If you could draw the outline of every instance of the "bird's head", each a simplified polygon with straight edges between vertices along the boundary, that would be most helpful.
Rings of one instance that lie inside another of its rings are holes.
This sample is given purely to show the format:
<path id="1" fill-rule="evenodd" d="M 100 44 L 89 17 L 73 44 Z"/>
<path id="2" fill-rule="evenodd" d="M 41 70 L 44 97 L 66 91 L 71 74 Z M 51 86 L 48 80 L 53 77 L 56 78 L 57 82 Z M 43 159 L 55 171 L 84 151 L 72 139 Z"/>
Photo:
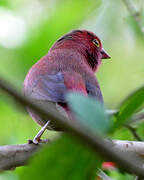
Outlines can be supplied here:
<path id="1" fill-rule="evenodd" d="M 65 48 L 70 48 L 75 50 L 83 54 L 86 58 L 86 60 L 89 65 L 92 69 L 94 71 L 96 71 L 101 63 L 102 59 L 109 59 L 110 57 L 104 49 L 103 50 L 102 44 L 99 38 L 92 32 L 85 30 L 75 30 L 61 37 L 56 43 L 56 47 L 60 47 L 61 46 Z"/>

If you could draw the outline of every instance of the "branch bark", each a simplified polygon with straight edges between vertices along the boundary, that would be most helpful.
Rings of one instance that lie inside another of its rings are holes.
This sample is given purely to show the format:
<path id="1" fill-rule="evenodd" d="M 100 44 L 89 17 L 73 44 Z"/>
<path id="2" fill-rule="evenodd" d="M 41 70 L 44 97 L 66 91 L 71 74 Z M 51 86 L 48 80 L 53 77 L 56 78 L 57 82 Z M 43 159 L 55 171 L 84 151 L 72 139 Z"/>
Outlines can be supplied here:
<path id="1" fill-rule="evenodd" d="M 19 166 L 23 166 L 23 165 L 27 164 L 28 161 L 30 157 L 32 157 L 38 150 L 38 149 L 43 146 L 40 144 L 37 145 L 33 144 L 24 144 L 20 145 L 10 145 L 0 146 L 0 171 L 6 170 L 13 169 Z"/>
<path id="2" fill-rule="evenodd" d="M 5 170 L 12 169 L 21 166 L 26 165 L 30 158 L 34 156 L 37 151 L 42 147 L 43 147 L 44 143 L 42 144 L 36 144 L 30 143 L 32 144 L 13 145 L 10 145 L 0 146 L 0 171 Z M 113 141 L 106 140 L 111 146 L 111 148 L 115 151 L 120 152 L 133 153 L 139 156 L 144 157 L 144 142 L 131 141 L 119 140 L 111 140 Z"/>
<path id="3" fill-rule="evenodd" d="M 132 153 L 136 153 L 135 154 L 140 156 L 144 156 L 144 142 L 135 141 L 119 140 L 112 140 L 113 147 L 111 148 L 113 148 L 117 151 L 120 151 L 130 153 L 128 152 Z"/>

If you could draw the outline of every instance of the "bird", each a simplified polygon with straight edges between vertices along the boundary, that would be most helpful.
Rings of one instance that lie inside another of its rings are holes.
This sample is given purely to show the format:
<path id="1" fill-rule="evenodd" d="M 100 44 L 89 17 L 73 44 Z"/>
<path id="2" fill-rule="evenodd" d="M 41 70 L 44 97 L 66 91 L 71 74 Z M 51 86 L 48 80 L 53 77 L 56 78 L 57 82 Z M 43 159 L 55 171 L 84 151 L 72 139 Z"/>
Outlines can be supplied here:
<path id="1" fill-rule="evenodd" d="M 42 57 L 39 61 L 34 64 L 28 72 L 25 78 L 23 91 L 25 96 L 34 100 L 37 104 L 46 106 L 50 104 L 54 108 L 72 121 L 74 119 L 74 115 L 73 115 L 66 99 L 66 94 L 69 92 L 77 92 L 95 99 L 102 103 L 103 103 L 103 97 L 101 92 L 100 87 L 95 75 L 99 68 L 103 59 L 109 59 L 110 57 L 108 53 L 104 49 L 100 40 L 97 35 L 92 32 L 88 30 L 81 30 L 73 30 L 64 35 L 57 40 L 50 49 L 46 55 Z M 39 125 L 43 127 L 42 133 L 47 129 L 51 130 L 62 131 L 55 123 L 50 120 L 42 118 L 35 112 L 28 107 L 28 111 L 30 115 Z M 35 142 L 40 140 L 40 137 L 36 137 L 34 140 Z"/>

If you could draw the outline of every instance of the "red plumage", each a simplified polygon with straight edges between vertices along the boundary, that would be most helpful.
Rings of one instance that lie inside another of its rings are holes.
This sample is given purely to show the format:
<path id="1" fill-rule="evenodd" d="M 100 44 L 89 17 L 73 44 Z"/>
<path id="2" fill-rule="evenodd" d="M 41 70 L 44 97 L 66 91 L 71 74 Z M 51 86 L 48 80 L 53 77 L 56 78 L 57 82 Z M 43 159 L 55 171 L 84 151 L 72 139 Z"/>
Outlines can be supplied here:
<path id="1" fill-rule="evenodd" d="M 28 73 L 25 79 L 24 84 L 24 94 L 29 97 L 41 104 L 44 104 L 45 106 L 50 103 L 56 107 L 56 103 L 60 107 L 66 112 L 69 117 L 71 114 L 65 98 L 66 93 L 70 91 L 79 92 L 84 94 L 95 98 L 102 102 L 103 100 L 101 92 L 97 81 L 94 72 L 97 71 L 101 63 L 101 59 L 110 58 L 108 54 L 105 52 L 99 39 L 94 33 L 84 30 L 75 30 L 65 35 L 58 40 L 52 47 L 49 51 L 47 55 L 45 56 L 32 67 Z M 31 115 L 39 124 L 43 126 L 48 120 L 40 117 L 33 111 L 29 110 Z M 59 130 L 59 128 L 55 126 L 52 122 L 49 127 L 53 129 Z"/>

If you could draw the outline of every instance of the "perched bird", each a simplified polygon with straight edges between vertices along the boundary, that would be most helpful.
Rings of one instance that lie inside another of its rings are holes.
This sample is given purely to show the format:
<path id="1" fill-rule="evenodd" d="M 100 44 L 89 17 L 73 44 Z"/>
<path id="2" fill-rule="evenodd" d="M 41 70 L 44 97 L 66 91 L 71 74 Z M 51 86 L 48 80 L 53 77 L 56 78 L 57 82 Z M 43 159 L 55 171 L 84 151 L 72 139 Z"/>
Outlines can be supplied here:
<path id="1" fill-rule="evenodd" d="M 58 39 L 49 51 L 48 54 L 41 58 L 36 64 L 32 66 L 27 75 L 24 82 L 24 95 L 31 98 L 41 105 L 47 106 L 50 102 L 53 106 L 53 107 L 58 109 L 71 119 L 73 119 L 72 114 L 67 104 L 65 97 L 66 93 L 70 91 L 79 92 L 88 96 L 95 98 L 101 102 L 103 102 L 101 91 L 99 85 L 95 76 L 95 72 L 97 71 L 101 64 L 102 59 L 106 59 L 110 58 L 103 48 L 100 39 L 93 33 L 89 31 L 85 30 L 74 30 Z M 47 119 L 43 119 L 33 111 L 29 109 L 29 113 L 36 122 L 42 126 L 44 126 L 48 120 Z M 60 130 L 57 125 L 50 121 L 46 127 L 47 129 Z"/>

